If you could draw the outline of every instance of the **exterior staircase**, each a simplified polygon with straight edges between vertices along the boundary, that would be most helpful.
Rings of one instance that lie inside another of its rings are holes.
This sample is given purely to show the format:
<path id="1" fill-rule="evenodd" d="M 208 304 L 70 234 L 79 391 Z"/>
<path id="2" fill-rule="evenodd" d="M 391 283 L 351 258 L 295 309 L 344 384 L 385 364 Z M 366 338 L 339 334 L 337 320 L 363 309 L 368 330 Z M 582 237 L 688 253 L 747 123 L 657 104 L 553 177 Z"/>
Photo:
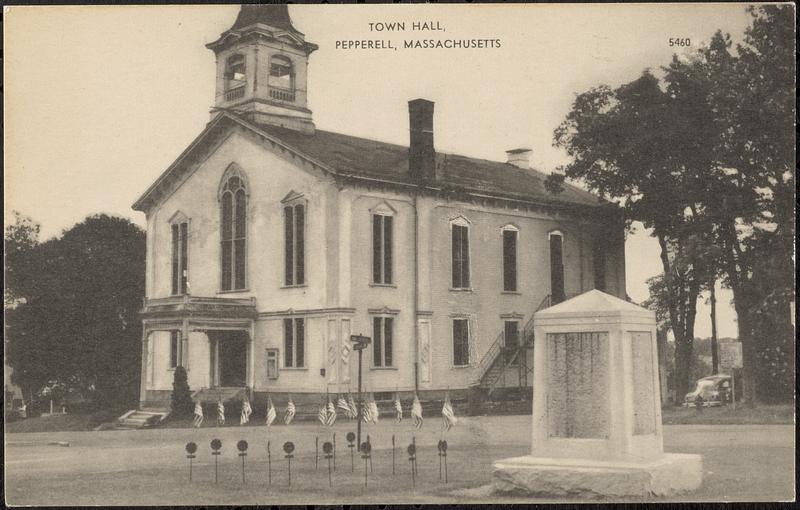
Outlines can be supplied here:
<path id="1" fill-rule="evenodd" d="M 534 326 L 533 315 L 537 312 L 574 296 L 563 296 L 559 299 L 554 299 L 551 295 L 547 295 L 533 313 L 520 334 L 520 345 L 506 346 L 504 331 L 500 333 L 481 360 L 477 367 L 477 373 L 472 386 L 483 390 L 488 398 L 505 380 L 505 375 L 509 369 L 517 369 L 519 387 L 528 387 L 528 377 L 533 373 L 532 363 L 530 367 L 527 361 L 528 351 L 533 349 L 534 343 Z"/>

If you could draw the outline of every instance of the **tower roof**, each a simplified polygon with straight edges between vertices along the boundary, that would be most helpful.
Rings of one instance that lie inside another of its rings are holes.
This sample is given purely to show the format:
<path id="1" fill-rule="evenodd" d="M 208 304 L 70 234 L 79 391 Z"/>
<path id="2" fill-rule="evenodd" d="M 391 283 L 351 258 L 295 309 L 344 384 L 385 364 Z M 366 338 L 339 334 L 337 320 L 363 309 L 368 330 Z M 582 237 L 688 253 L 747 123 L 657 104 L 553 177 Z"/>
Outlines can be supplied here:
<path id="1" fill-rule="evenodd" d="M 284 4 L 243 4 L 241 8 L 236 20 L 230 30 L 237 30 L 254 24 L 261 23 L 272 27 L 289 31 L 296 33 L 300 33 L 292 24 L 288 9 L 288 5 Z"/>

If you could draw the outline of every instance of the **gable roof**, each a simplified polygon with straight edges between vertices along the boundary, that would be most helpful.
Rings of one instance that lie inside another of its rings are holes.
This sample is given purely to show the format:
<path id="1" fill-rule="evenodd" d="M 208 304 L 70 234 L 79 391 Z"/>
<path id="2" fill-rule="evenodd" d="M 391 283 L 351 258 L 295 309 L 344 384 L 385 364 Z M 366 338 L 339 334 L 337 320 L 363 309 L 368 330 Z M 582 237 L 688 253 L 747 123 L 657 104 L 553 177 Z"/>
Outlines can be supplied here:
<path id="1" fill-rule="evenodd" d="M 212 120 L 201 133 L 132 206 L 136 210 L 146 211 L 162 192 L 179 179 L 182 163 L 195 149 L 204 145 L 203 141 L 214 130 L 226 124 L 237 125 L 252 131 L 272 144 L 277 144 L 314 165 L 334 175 L 351 179 L 402 185 L 406 187 L 416 186 L 408 172 L 408 147 L 369 139 L 316 129 L 315 134 L 306 134 L 286 128 L 253 123 L 229 111 L 224 111 Z M 455 154 L 436 153 L 436 181 L 425 187 L 436 190 L 462 192 L 480 197 L 508 199 L 524 202 L 555 206 L 599 207 L 607 203 L 591 193 L 565 183 L 562 192 L 553 195 L 543 186 L 547 175 L 534 169 L 521 169 L 511 164 L 467 157 Z"/>

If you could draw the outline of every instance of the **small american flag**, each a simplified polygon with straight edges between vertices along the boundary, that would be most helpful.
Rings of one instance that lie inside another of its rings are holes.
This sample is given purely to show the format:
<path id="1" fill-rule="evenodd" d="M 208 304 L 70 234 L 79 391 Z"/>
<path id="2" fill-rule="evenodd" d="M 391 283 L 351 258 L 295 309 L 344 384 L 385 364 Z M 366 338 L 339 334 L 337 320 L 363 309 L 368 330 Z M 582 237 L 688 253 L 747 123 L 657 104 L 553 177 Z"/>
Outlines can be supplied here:
<path id="1" fill-rule="evenodd" d="M 345 416 L 352 419 L 352 417 L 350 414 L 350 408 L 346 400 L 343 396 L 339 396 L 337 400 L 336 408 L 337 406 L 343 412 Z"/>
<path id="2" fill-rule="evenodd" d="M 348 394 L 348 406 L 350 409 L 350 411 L 348 416 L 351 418 L 358 418 L 358 408 L 352 394 Z"/>
<path id="3" fill-rule="evenodd" d="M 242 408 L 240 418 L 240 425 L 243 425 L 249 422 L 249 418 L 252 413 L 252 409 L 250 404 L 249 399 L 245 398 L 242 404 Z"/>
<path id="4" fill-rule="evenodd" d="M 290 398 L 285 412 L 284 421 L 286 425 L 289 425 L 292 421 L 296 413 L 295 405 Z"/>
<path id="5" fill-rule="evenodd" d="M 194 409 L 194 413 L 193 426 L 198 429 L 202 424 L 204 417 L 201 403 L 196 401 Z"/>
<path id="6" fill-rule="evenodd" d="M 269 428 L 276 419 L 276 411 L 272 401 L 271 397 L 268 397 L 268 401 L 266 417 L 266 424 Z"/>
<path id="7" fill-rule="evenodd" d="M 219 399 L 217 406 L 217 419 L 218 425 L 224 425 L 225 423 L 225 411 L 223 402 Z"/>
<path id="8" fill-rule="evenodd" d="M 363 402 L 362 404 L 361 413 L 361 419 L 362 419 L 364 423 L 370 423 L 372 420 L 371 415 L 371 411 L 370 407 L 367 402 Z"/>
<path id="9" fill-rule="evenodd" d="M 396 413 L 396 418 L 398 423 L 402 421 L 403 417 L 403 411 L 401 403 L 399 398 L 399 394 L 396 394 L 396 398 L 394 402 L 394 406 Z"/>
<path id="10" fill-rule="evenodd" d="M 329 398 L 327 405 L 326 412 L 326 419 L 325 424 L 328 426 L 333 426 L 336 420 L 337 416 L 336 412 L 335 407 Z"/>
<path id="11" fill-rule="evenodd" d="M 379 417 L 379 410 L 376 402 L 374 398 L 374 395 L 370 395 L 370 401 L 368 405 L 370 409 L 370 417 L 372 423 L 377 424 Z"/>
<path id="12" fill-rule="evenodd" d="M 326 406 L 321 404 L 319 407 L 318 415 L 318 419 L 319 421 L 322 425 L 326 425 L 327 417 L 327 415 Z"/>
<path id="13" fill-rule="evenodd" d="M 415 393 L 414 399 L 412 404 L 411 415 L 413 424 L 417 429 L 421 429 L 423 424 L 422 407 L 417 395 Z"/>
<path id="14" fill-rule="evenodd" d="M 449 396 L 450 395 L 446 395 L 445 401 L 443 405 L 442 411 L 443 421 L 443 425 L 446 431 L 448 431 L 457 423 L 457 419 L 454 412 Z"/>

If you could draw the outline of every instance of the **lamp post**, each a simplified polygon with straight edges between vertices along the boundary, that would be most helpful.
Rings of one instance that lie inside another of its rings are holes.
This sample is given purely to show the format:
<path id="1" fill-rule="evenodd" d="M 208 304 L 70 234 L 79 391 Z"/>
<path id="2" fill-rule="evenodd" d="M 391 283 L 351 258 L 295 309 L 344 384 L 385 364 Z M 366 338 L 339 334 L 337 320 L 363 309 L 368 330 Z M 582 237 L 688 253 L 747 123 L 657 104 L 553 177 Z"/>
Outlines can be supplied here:
<path id="1" fill-rule="evenodd" d="M 359 395 L 358 402 L 357 431 L 357 445 L 361 445 L 361 418 L 363 414 L 362 381 L 362 351 L 368 346 L 371 341 L 371 338 L 361 335 L 351 335 L 350 339 L 353 344 L 353 349 L 358 351 L 358 386 L 357 390 Z"/>

